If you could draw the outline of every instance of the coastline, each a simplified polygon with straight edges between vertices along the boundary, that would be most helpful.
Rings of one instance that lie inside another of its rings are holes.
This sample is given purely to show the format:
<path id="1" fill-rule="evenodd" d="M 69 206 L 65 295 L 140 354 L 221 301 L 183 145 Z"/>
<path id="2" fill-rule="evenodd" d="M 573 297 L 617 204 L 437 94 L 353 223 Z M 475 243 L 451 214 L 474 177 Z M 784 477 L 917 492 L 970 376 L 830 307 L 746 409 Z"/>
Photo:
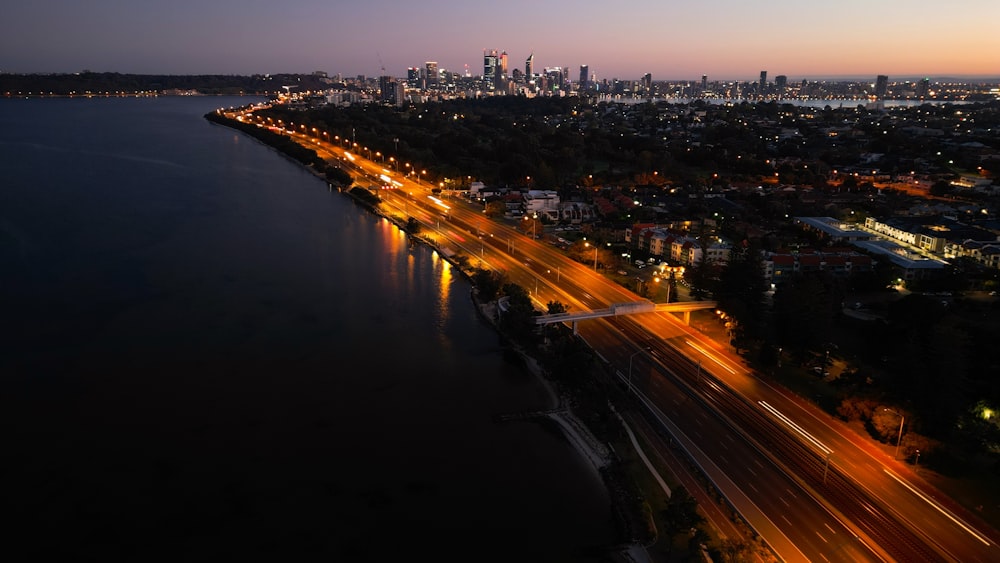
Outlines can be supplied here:
<path id="1" fill-rule="evenodd" d="M 619 537 L 616 544 L 606 546 L 608 556 L 623 562 L 646 562 L 651 560 L 643 544 L 636 536 L 639 526 L 627 516 L 632 512 L 628 507 L 636 500 L 627 493 L 631 490 L 621 481 L 621 470 L 613 470 L 617 457 L 590 430 L 571 408 L 569 397 L 558 389 L 537 359 L 509 341 L 498 326 L 496 314 L 496 302 L 483 302 L 479 300 L 472 279 L 474 270 L 456 259 L 457 253 L 449 247 L 437 244 L 434 240 L 409 232 L 401 220 L 382 211 L 378 205 L 359 197 L 350 188 L 331 184 L 325 174 L 310 164 L 301 161 L 258 138 L 254 137 L 260 143 L 297 162 L 326 184 L 328 188 L 351 198 L 361 208 L 391 222 L 413 240 L 426 245 L 434 250 L 460 272 L 470 284 L 470 298 L 481 320 L 490 325 L 511 351 L 515 353 L 524 366 L 544 388 L 549 398 L 550 408 L 528 412 L 500 414 L 497 421 L 524 421 L 551 424 L 593 469 L 601 480 L 611 504 L 610 512 L 615 521 Z M 209 119 L 213 123 L 228 127 L 227 123 Z"/>

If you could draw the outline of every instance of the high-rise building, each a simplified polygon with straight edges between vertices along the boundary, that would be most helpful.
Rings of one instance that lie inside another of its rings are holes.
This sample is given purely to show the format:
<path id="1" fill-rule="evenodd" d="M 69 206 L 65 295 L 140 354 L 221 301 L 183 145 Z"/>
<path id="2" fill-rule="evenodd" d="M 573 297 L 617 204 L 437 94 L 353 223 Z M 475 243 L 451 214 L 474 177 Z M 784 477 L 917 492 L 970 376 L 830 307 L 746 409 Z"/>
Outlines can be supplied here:
<path id="1" fill-rule="evenodd" d="M 425 63 L 426 73 L 426 82 L 428 90 L 437 88 L 439 80 L 438 63 L 433 61 L 429 61 Z"/>
<path id="2" fill-rule="evenodd" d="M 419 88 L 420 84 L 420 68 L 416 67 L 409 67 L 407 70 L 407 82 L 409 87 L 414 88 Z"/>
<path id="3" fill-rule="evenodd" d="M 763 69 L 760 73 L 759 86 L 758 93 L 762 96 L 765 94 L 767 82 L 767 71 Z"/>
<path id="4" fill-rule="evenodd" d="M 651 73 L 647 73 L 643 75 L 642 82 L 642 86 L 643 94 L 651 98 L 653 94 L 652 89 L 652 82 Z"/>
<path id="5" fill-rule="evenodd" d="M 508 56 L 505 50 L 499 56 L 497 60 L 497 66 L 495 70 L 495 74 L 493 79 L 494 83 L 494 89 L 501 92 L 506 93 L 508 89 Z"/>
<path id="6" fill-rule="evenodd" d="M 701 80 L 701 90 L 703 91 L 707 91 L 707 75 L 702 75 Z"/>
<path id="7" fill-rule="evenodd" d="M 380 76 L 379 81 L 379 98 L 382 103 L 391 104 L 397 106 L 402 105 L 405 98 L 405 90 L 402 83 L 398 82 L 395 77 L 387 76 Z"/>
<path id="8" fill-rule="evenodd" d="M 928 98 L 930 95 L 930 83 L 929 78 L 924 78 L 917 84 L 916 91 L 916 96 L 919 98 Z"/>
<path id="9" fill-rule="evenodd" d="M 579 89 L 584 90 L 589 89 L 589 65 L 581 65 L 579 75 Z"/>
<path id="10" fill-rule="evenodd" d="M 484 51 L 484 59 L 482 81 L 485 90 L 491 90 L 495 89 L 497 72 L 500 64 L 500 56 L 497 50 Z"/>
<path id="11" fill-rule="evenodd" d="M 527 58 L 525 62 L 525 75 L 527 80 L 529 80 L 533 77 L 533 73 L 534 55 L 532 52 Z"/>
<path id="12" fill-rule="evenodd" d="M 884 100 L 887 92 L 888 84 L 888 75 L 878 75 L 876 80 L 875 89 L 875 95 L 878 100 Z"/>
<path id="13" fill-rule="evenodd" d="M 787 75 L 777 75 L 774 80 L 774 84 L 776 92 L 779 96 L 784 95 L 787 84 Z"/>

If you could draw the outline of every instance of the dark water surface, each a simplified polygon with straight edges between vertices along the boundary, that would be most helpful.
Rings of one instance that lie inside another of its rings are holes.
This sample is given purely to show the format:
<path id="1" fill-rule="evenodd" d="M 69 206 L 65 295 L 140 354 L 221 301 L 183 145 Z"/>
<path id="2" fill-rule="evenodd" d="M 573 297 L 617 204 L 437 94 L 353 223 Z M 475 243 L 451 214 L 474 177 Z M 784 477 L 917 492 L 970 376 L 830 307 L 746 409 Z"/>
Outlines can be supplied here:
<path id="1" fill-rule="evenodd" d="M 493 423 L 497 413 L 548 407 L 546 395 L 534 378 L 504 360 L 497 337 L 475 314 L 466 280 L 428 248 L 412 246 L 394 226 L 366 212 L 288 160 L 245 136 L 202 120 L 202 114 L 218 107 L 248 103 L 248 98 L 0 100 L 0 376 L 4 424 L 2 506 L 13 521 L 0 552 L 23 560 L 281 560 L 378 561 L 431 555 L 438 560 L 584 561 L 613 540 L 609 503 L 596 473 L 559 435 L 533 423 Z"/>

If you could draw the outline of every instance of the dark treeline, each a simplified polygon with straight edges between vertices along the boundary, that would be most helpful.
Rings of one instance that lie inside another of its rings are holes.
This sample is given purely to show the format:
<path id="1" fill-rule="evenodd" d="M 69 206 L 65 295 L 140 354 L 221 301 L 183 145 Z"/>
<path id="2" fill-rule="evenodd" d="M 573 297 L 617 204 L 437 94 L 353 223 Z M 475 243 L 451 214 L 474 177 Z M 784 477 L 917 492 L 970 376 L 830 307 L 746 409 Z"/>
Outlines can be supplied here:
<path id="1" fill-rule="evenodd" d="M 267 95 L 282 91 L 282 86 L 295 85 L 297 91 L 316 90 L 328 87 L 312 75 L 287 74 L 242 76 L 238 75 L 147 75 L 104 72 L 83 72 L 67 74 L 0 74 L 0 95 L 72 95 L 116 93 L 159 92 L 166 90 L 197 90 L 200 94 L 223 95 L 258 94 Z"/>
<path id="2" fill-rule="evenodd" d="M 353 180 L 347 172 L 336 166 L 328 163 L 313 150 L 298 143 L 288 136 L 273 132 L 266 128 L 259 127 L 229 118 L 218 112 L 211 112 L 203 116 L 209 121 L 239 130 L 263 142 L 304 165 L 313 167 L 316 171 L 325 173 L 327 179 L 330 183 L 345 186 L 349 185 Z"/>
<path id="3" fill-rule="evenodd" d="M 405 163 L 428 170 L 435 180 L 471 177 L 495 186 L 536 186 L 549 189 L 577 185 L 592 180 L 595 184 L 633 181 L 636 175 L 670 167 L 675 175 L 683 177 L 687 166 L 673 155 L 662 141 L 634 133 L 629 124 L 596 114 L 610 108 L 575 98 L 529 98 L 506 96 L 481 99 L 463 99 L 423 105 L 402 110 L 373 104 L 336 108 L 320 108 L 305 112 L 280 108 L 264 111 L 261 115 L 318 128 L 400 160 L 399 170 L 406 173 Z"/>

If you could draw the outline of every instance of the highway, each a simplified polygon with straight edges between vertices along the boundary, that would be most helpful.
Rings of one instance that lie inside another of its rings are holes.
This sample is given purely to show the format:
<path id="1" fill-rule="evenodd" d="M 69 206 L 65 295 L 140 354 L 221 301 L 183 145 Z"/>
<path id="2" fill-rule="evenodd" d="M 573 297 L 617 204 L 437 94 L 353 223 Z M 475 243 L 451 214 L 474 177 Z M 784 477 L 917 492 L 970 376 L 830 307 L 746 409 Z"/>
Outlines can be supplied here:
<path id="1" fill-rule="evenodd" d="M 581 321 L 578 333 L 603 357 L 616 367 L 649 412 L 647 419 L 656 430 L 669 432 L 715 483 L 718 489 L 783 561 L 945 561 L 984 562 L 1000 560 L 996 531 L 927 485 L 903 464 L 891 460 L 871 443 L 813 405 L 772 386 L 747 369 L 727 345 L 713 341 L 666 313 L 646 313 L 638 315 Z M 503 271 L 511 281 L 527 289 L 540 310 L 552 299 L 567 305 L 571 311 L 602 309 L 611 304 L 639 300 L 636 295 L 547 244 L 532 239 L 505 225 L 488 219 L 481 210 L 455 200 L 432 200 L 429 184 L 418 183 L 346 149 L 350 147 L 299 134 L 294 136 L 332 161 L 351 164 L 359 185 L 380 185 L 384 174 L 399 182 L 399 189 L 380 191 L 384 207 L 421 220 L 426 231 L 442 239 L 439 246 L 469 255 L 472 264 Z"/>

